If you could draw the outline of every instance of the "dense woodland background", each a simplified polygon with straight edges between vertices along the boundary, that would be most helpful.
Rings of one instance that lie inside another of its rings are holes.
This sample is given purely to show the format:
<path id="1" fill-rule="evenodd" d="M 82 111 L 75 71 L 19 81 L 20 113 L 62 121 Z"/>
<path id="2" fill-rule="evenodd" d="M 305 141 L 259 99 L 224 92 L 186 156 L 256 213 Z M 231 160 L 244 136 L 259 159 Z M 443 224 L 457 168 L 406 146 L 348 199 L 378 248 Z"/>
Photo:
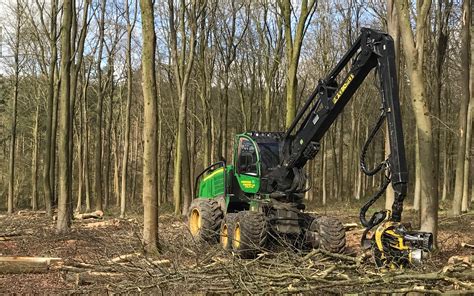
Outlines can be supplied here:
<path id="1" fill-rule="evenodd" d="M 67 231 L 72 211 L 102 210 L 122 216 L 145 209 L 145 224 L 156 220 L 156 203 L 163 210 L 173 210 L 176 215 L 185 214 L 193 194 L 194 178 L 209 164 L 222 158 L 232 159 L 233 135 L 250 130 L 283 131 L 312 90 L 348 49 L 364 26 L 389 32 L 394 37 L 398 56 L 400 94 L 410 179 L 409 194 L 405 203 L 420 211 L 422 229 L 436 232 L 438 206 L 456 215 L 468 210 L 474 198 L 472 127 L 474 110 L 471 0 L 406 1 L 346 0 L 270 1 L 162 0 L 158 1 L 108 0 L 0 0 L 1 51 L 0 71 L 0 209 L 11 213 L 19 209 L 45 209 L 50 214 L 58 207 L 58 231 Z M 313 189 L 306 195 L 309 203 L 330 205 L 346 203 L 361 204 L 380 184 L 381 178 L 368 179 L 360 172 L 358 164 L 361 147 L 378 116 L 381 101 L 376 76 L 372 73 L 325 137 L 321 151 L 307 167 Z M 385 140 L 382 132 L 370 149 L 369 157 L 374 163 L 385 158 Z M 153 244 L 153 237 L 147 237 L 145 225 L 145 240 Z M 157 226 L 151 222 L 150 232 L 156 232 Z"/>

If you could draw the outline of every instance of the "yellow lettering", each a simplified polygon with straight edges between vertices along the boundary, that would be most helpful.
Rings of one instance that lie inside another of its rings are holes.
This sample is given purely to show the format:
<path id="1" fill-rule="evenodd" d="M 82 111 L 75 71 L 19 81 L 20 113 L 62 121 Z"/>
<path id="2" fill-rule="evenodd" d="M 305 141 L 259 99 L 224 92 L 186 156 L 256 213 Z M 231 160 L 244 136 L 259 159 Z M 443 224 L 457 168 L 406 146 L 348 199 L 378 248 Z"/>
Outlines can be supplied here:
<path id="1" fill-rule="evenodd" d="M 342 95 L 347 88 L 351 81 L 353 80 L 354 76 L 353 74 L 350 74 L 344 83 L 333 98 L 332 100 L 333 104 L 337 104 L 336 103 Z"/>

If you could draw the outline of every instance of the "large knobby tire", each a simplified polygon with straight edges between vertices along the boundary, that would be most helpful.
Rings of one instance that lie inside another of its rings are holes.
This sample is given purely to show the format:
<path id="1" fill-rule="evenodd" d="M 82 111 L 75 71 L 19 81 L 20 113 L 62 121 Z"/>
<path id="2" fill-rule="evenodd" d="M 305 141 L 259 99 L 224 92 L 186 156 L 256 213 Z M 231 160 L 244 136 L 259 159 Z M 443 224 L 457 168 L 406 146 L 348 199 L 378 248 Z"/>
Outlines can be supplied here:
<path id="1" fill-rule="evenodd" d="M 341 253 L 344 251 L 346 242 L 345 233 L 345 229 L 342 223 L 338 219 L 331 217 L 321 216 L 314 219 L 310 227 L 310 231 L 316 232 L 319 236 L 319 247 L 323 249 L 332 253 Z"/>
<path id="2" fill-rule="evenodd" d="M 201 242 L 216 243 L 218 238 L 219 230 L 223 216 L 223 213 L 218 202 L 211 199 L 194 199 L 191 204 L 188 214 L 188 222 L 190 231 L 195 241 Z"/>
<path id="3" fill-rule="evenodd" d="M 232 250 L 242 258 L 249 259 L 254 258 L 261 249 L 265 246 L 267 239 L 267 222 L 264 214 L 258 212 L 246 211 L 241 211 L 236 217 L 234 227 L 232 234 Z"/>
<path id="4" fill-rule="evenodd" d="M 231 250 L 232 248 L 232 244 L 233 232 L 235 227 L 236 219 L 238 214 L 236 213 L 228 213 L 224 218 L 221 224 L 220 233 L 220 243 L 224 250 Z"/>

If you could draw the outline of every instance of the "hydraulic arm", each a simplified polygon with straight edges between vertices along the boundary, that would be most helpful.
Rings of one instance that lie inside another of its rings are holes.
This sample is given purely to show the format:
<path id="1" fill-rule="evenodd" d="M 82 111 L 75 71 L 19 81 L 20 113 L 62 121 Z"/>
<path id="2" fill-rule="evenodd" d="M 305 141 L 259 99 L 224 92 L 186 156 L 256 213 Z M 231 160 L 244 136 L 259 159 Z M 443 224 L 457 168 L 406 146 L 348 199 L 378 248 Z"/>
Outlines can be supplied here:
<path id="1" fill-rule="evenodd" d="M 276 177 L 291 179 L 284 182 L 269 182 L 276 185 L 272 191 L 286 191 L 299 192 L 304 191 L 304 174 L 302 170 L 306 163 L 316 155 L 319 150 L 319 142 L 372 69 L 377 68 L 381 89 L 381 113 L 379 121 L 376 127 L 380 127 L 382 120 L 386 118 L 388 124 L 391 153 L 388 159 L 378 166 L 375 170 L 369 171 L 362 158 L 362 169 L 373 175 L 384 167 L 390 172 L 390 179 L 394 188 L 395 198 L 393 213 L 394 219 L 399 220 L 401 215 L 403 199 L 406 195 L 408 176 L 407 172 L 399 101 L 398 84 L 396 75 L 394 47 L 392 38 L 388 35 L 371 29 L 363 28 L 362 33 L 353 45 L 336 66 L 325 79 L 321 80 L 316 88 L 297 115 L 285 135 L 281 165 L 272 175 Z M 343 69 L 353 60 L 351 68 L 339 86 L 337 81 Z"/>

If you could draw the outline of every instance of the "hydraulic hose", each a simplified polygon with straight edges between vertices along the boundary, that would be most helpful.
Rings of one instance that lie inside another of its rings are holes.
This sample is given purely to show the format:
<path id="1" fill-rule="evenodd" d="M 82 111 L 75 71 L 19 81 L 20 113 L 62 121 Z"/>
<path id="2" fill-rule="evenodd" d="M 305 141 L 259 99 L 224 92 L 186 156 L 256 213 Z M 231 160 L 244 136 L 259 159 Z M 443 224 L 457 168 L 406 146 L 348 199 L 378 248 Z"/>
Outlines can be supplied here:
<path id="1" fill-rule="evenodd" d="M 360 167 L 362 171 L 365 175 L 372 176 L 379 172 L 384 166 L 386 162 L 381 162 L 378 164 L 372 169 L 368 169 L 368 167 L 365 160 L 369 145 L 373 140 L 377 132 L 380 128 L 385 118 L 385 112 L 382 112 L 380 115 L 378 120 L 375 126 L 370 133 L 363 147 L 360 158 Z"/>
<path id="2" fill-rule="evenodd" d="M 367 228 L 371 228 L 375 225 L 381 222 L 382 221 L 375 221 L 376 219 L 377 213 L 373 215 L 371 219 L 368 222 L 366 219 L 366 212 L 383 194 L 391 181 L 389 177 L 385 176 L 384 175 L 384 180 L 381 186 L 377 192 L 367 201 L 361 209 L 360 212 L 359 217 L 362 225 Z"/>
<path id="3" fill-rule="evenodd" d="M 360 211 L 359 217 L 361 222 L 364 227 L 371 228 L 375 225 L 379 223 L 385 218 L 385 214 L 379 212 L 374 214 L 368 222 L 366 218 L 366 213 L 371 206 L 380 198 L 385 191 L 391 181 L 389 176 L 385 175 L 382 183 L 379 189 L 363 206 Z M 381 162 L 376 165 L 373 169 L 369 169 L 365 159 L 367 154 L 368 148 L 375 136 L 377 132 L 381 127 L 386 116 L 383 110 L 378 119 L 376 124 L 370 133 L 366 141 L 363 146 L 360 158 L 360 167 L 363 173 L 369 176 L 373 176 L 377 173 L 383 169 L 389 169 L 387 166 L 387 160 Z"/>

